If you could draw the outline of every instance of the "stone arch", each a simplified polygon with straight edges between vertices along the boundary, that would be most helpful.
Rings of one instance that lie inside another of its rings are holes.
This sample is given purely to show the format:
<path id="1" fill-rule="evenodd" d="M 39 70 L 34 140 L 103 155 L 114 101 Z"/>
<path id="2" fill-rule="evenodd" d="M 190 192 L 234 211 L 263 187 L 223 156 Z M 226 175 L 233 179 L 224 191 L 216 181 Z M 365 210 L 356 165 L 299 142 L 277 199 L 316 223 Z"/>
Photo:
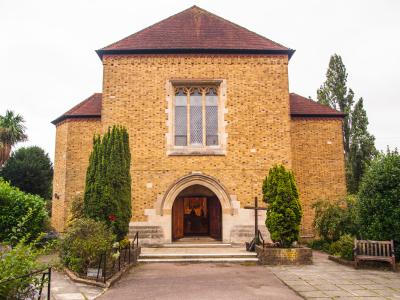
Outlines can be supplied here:
<path id="1" fill-rule="evenodd" d="M 221 204 L 222 212 L 224 213 L 233 214 L 233 209 L 231 200 L 229 194 L 223 185 L 219 181 L 214 178 L 210 176 L 199 173 L 193 173 L 180 178 L 171 185 L 166 192 L 161 202 L 161 215 L 164 215 L 164 213 L 171 212 L 173 204 L 178 195 L 185 189 L 191 186 L 195 185 L 199 185 L 203 186 L 207 188 L 215 194 L 218 198 Z"/>

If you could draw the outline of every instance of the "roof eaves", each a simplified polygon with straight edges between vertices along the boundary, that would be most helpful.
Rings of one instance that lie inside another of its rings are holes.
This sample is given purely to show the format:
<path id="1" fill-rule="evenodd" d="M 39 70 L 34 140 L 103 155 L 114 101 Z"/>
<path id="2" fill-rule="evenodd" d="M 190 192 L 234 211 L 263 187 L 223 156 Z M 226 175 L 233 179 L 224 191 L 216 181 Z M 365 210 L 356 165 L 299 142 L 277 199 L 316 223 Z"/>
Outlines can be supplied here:
<path id="1" fill-rule="evenodd" d="M 94 114 L 90 115 L 63 115 L 52 121 L 50 122 L 55 125 L 56 125 L 63 121 L 67 119 L 92 119 L 101 118 L 101 115 L 99 114 Z"/>
<path id="2" fill-rule="evenodd" d="M 103 55 L 117 55 L 140 54 L 249 54 L 282 55 L 288 55 L 289 61 L 292 56 L 296 50 L 290 49 L 285 50 L 269 49 L 260 50 L 256 49 L 210 49 L 202 48 L 204 49 L 194 48 L 187 48 L 189 49 L 181 48 L 177 48 L 175 49 L 120 49 L 106 50 L 102 49 L 96 50 L 96 52 L 102 61 Z"/>

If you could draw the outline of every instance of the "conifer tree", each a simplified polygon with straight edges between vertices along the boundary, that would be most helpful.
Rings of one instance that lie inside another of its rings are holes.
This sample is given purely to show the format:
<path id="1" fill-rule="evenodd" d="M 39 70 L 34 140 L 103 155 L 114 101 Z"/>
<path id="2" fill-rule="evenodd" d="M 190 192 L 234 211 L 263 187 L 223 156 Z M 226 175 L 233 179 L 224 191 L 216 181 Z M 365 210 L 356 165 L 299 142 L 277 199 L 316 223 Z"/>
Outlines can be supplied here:
<path id="1" fill-rule="evenodd" d="M 334 54 L 330 60 L 328 69 L 326 75 L 326 80 L 322 86 L 317 90 L 317 98 L 319 103 L 324 104 L 341 111 L 345 113 L 343 124 L 343 138 L 345 155 L 347 188 L 350 193 L 357 193 L 361 178 L 365 171 L 366 167 L 370 162 L 377 152 L 374 145 L 374 138 L 367 130 L 368 120 L 365 109 L 363 107 L 363 100 L 361 97 L 354 106 L 354 92 L 347 87 L 347 81 L 348 73 L 340 55 Z"/>
<path id="2" fill-rule="evenodd" d="M 302 211 L 299 199 L 299 195 L 293 173 L 291 171 L 287 171 L 283 165 L 277 165 L 270 169 L 268 174 L 263 183 L 263 201 L 267 203 L 267 212 L 266 225 L 271 235 L 271 239 L 275 242 L 279 242 L 282 247 L 290 247 L 292 243 L 298 240 L 300 229 L 300 224 L 302 216 Z"/>
<path id="3" fill-rule="evenodd" d="M 348 157 L 347 175 L 348 189 L 350 193 L 356 193 L 360 184 L 363 175 L 377 152 L 374 145 L 375 138 L 369 133 L 367 128 L 368 124 L 368 119 L 363 104 L 363 99 L 361 98 L 355 105 L 352 114 L 352 123 L 350 137 L 351 137 L 349 154 Z"/>
<path id="4" fill-rule="evenodd" d="M 87 172 L 84 199 L 84 210 L 85 216 L 98 220 L 104 221 L 112 228 L 118 239 L 124 238 L 129 229 L 129 222 L 131 218 L 131 198 L 130 155 L 128 134 L 125 128 L 118 126 L 113 126 L 104 134 L 103 138 L 95 137 L 93 143 L 93 150 L 90 157 Z"/>

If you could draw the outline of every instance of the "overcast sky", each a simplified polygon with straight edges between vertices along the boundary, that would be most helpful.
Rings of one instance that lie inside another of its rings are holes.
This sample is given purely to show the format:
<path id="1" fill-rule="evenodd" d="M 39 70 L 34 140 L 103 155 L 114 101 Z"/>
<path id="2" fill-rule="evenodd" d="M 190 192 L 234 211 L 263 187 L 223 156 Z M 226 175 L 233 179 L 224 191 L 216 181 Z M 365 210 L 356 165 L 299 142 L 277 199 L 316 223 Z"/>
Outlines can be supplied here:
<path id="1" fill-rule="evenodd" d="M 18 146 L 37 145 L 45 149 L 53 161 L 55 137 L 55 128 L 50 122 L 93 93 L 102 91 L 102 63 L 94 51 L 187 8 L 195 4 L 209 11 L 296 50 L 289 64 L 290 91 L 315 99 L 318 87 L 323 83 L 330 56 L 335 52 L 341 55 L 349 73 L 348 86 L 354 90 L 357 98 L 363 96 L 370 123 L 369 130 L 375 136 L 378 149 L 400 147 L 400 57 L 400 1 L 395 0 L 377 1 L 326 0 L 314 1 L 288 0 L 236 1 L 228 0 L 132 1 L 107 0 L 103 1 L 53 1 L 37 1 L 0 0 L 0 115 L 8 108 L 25 117 L 29 141 Z"/>

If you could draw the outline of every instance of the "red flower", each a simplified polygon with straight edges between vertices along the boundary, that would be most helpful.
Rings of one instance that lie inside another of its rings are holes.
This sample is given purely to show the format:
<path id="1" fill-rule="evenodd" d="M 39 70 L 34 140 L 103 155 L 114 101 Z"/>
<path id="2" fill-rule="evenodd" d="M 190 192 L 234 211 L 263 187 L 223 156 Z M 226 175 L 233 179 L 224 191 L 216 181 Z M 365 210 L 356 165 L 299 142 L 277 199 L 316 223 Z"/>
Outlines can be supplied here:
<path id="1" fill-rule="evenodd" d="M 116 221 L 116 216 L 113 214 L 112 214 L 108 216 L 109 220 L 112 222 Z"/>

